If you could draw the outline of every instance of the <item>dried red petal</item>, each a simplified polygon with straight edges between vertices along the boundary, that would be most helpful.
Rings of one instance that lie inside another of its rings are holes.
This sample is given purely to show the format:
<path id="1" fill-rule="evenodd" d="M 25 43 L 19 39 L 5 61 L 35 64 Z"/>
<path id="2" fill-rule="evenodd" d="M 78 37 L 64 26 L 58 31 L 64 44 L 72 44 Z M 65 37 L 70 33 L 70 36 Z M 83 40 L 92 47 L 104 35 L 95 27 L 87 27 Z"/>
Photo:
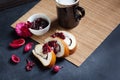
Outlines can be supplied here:
<path id="1" fill-rule="evenodd" d="M 9 45 L 10 47 L 15 48 L 21 47 L 21 46 L 25 44 L 25 39 L 21 38 L 17 39 L 16 39 L 12 41 Z"/>
<path id="2" fill-rule="evenodd" d="M 20 58 L 16 55 L 14 53 L 11 57 L 12 62 L 17 63 L 21 62 L 20 61 Z"/>
<path id="3" fill-rule="evenodd" d="M 32 69 L 35 64 L 35 63 L 27 59 L 27 63 L 25 67 L 27 71 L 33 70 Z"/>
<path id="4" fill-rule="evenodd" d="M 18 36 L 26 38 L 27 37 L 33 36 L 32 35 L 32 34 L 29 30 L 28 28 L 32 25 L 28 22 L 27 23 L 23 22 L 19 22 L 21 23 L 17 23 L 15 29 L 16 32 Z"/>
<path id="5" fill-rule="evenodd" d="M 32 70 L 32 67 L 30 66 L 26 66 L 26 70 L 28 71 Z"/>
<path id="6" fill-rule="evenodd" d="M 24 48 L 24 52 L 27 52 L 32 49 L 33 43 L 34 42 L 30 42 L 26 44 Z"/>

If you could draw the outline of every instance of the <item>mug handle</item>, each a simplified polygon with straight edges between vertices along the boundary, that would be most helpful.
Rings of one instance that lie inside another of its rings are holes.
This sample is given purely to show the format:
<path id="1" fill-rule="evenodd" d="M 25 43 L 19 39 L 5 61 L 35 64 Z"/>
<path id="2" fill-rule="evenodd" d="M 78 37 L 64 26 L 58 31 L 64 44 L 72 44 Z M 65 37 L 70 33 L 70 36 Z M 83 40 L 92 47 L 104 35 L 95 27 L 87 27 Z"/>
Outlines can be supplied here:
<path id="1" fill-rule="evenodd" d="M 85 15 L 85 9 L 79 6 L 76 6 L 75 9 L 75 15 L 76 21 L 82 20 L 80 19 L 83 18 Z M 79 15 L 78 13 L 79 10 Z"/>

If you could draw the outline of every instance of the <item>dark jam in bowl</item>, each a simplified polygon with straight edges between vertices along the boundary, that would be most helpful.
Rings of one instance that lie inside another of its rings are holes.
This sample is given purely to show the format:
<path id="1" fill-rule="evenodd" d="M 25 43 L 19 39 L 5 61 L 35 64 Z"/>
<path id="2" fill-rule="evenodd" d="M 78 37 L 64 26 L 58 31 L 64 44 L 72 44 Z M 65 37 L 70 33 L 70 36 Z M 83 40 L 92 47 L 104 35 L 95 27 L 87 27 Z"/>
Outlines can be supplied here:
<path id="1" fill-rule="evenodd" d="M 38 30 L 43 29 L 49 25 L 49 22 L 46 20 L 42 18 L 38 18 L 32 22 L 31 25 L 31 29 L 33 29 Z"/>

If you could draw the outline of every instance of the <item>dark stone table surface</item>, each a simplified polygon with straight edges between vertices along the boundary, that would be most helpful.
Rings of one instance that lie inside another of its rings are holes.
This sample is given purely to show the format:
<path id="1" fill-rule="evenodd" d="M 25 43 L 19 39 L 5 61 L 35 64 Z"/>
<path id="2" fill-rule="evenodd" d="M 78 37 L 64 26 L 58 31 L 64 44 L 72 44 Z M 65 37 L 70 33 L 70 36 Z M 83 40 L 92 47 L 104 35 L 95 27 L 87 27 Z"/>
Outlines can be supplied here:
<path id="1" fill-rule="evenodd" d="M 33 57 L 31 51 L 30 51 L 27 53 L 23 53 L 23 50 L 24 46 L 21 47 L 17 49 L 12 49 L 9 47 L 9 43 L 13 40 L 19 38 L 15 33 L 13 28 L 10 25 L 23 15 L 37 3 L 39 1 L 36 1 L 29 3 L 12 8 L 4 10 L 0 12 L 0 80 L 120 80 L 120 25 L 118 25 L 116 29 L 104 40 L 101 44 L 86 60 L 81 66 L 77 67 L 71 63 L 64 59 L 58 60 L 57 65 L 63 66 L 63 68 L 57 73 L 53 73 L 51 69 L 49 69 L 43 68 L 43 67 L 39 61 Z M 28 59 L 34 61 L 36 65 L 35 65 L 31 71 L 26 71 L 25 68 L 26 63 L 26 59 Z M 16 54 L 17 55 L 21 58 L 21 62 L 20 63 L 15 65 L 10 62 L 10 58 L 12 54 Z M 33 44 L 38 44 L 35 41 L 29 38 L 30 39 L 26 39 L 26 42 L 30 42 L 31 41 L 35 43 Z"/>
<path id="2" fill-rule="evenodd" d="M 23 4 L 34 1 L 39 1 L 37 0 L 0 0 L 0 11 L 6 9 L 17 6 Z"/>

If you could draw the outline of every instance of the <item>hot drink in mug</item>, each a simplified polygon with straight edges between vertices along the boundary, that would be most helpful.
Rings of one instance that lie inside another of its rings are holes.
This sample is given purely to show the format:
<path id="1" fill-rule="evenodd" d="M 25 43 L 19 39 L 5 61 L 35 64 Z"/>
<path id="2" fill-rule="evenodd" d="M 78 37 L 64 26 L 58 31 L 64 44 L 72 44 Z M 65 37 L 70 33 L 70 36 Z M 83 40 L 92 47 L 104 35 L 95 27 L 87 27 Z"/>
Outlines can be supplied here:
<path id="1" fill-rule="evenodd" d="M 79 4 L 79 0 L 56 0 L 56 3 L 57 7 L 56 5 L 57 11 L 57 13 L 58 21 L 60 25 L 61 26 L 65 28 L 73 28 L 77 26 L 81 18 L 83 18 L 85 14 L 85 12 L 84 8 L 80 7 Z"/>

